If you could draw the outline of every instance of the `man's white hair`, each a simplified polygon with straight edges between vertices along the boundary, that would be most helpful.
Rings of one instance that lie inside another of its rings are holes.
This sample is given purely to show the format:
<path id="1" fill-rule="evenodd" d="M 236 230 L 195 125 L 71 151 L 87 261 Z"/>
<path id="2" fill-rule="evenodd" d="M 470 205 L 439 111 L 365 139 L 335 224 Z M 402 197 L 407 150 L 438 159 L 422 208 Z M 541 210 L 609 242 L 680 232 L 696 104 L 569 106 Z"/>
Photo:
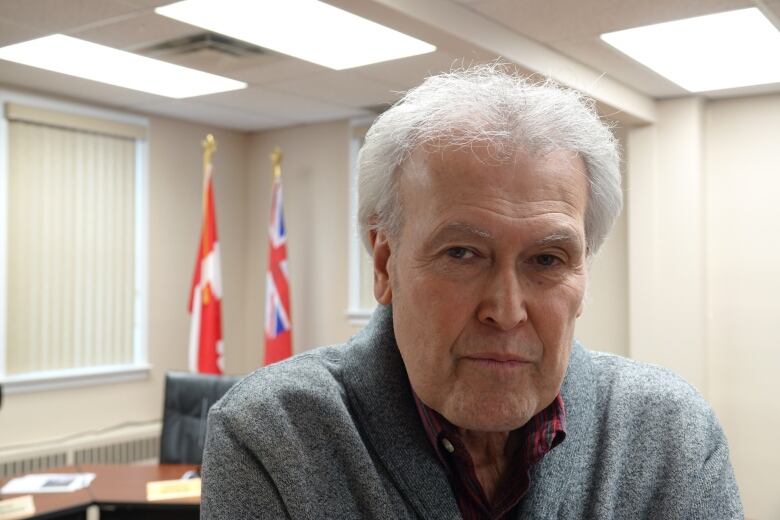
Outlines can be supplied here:
<path id="1" fill-rule="evenodd" d="M 490 64 L 477 66 L 429 77 L 376 119 L 367 133 L 358 157 L 358 215 L 361 237 L 367 249 L 371 252 L 370 231 L 382 229 L 392 237 L 400 232 L 403 217 L 399 181 L 404 163 L 418 147 L 467 147 L 484 149 L 491 160 L 510 160 L 519 149 L 534 155 L 555 151 L 575 152 L 585 163 L 589 185 L 589 196 L 585 218 L 585 232 L 589 255 L 596 254 L 622 208 L 618 145 L 608 126 L 602 122 L 595 109 L 595 103 L 575 91 L 561 87 L 550 80 L 534 83 L 513 73 L 505 64 Z"/>

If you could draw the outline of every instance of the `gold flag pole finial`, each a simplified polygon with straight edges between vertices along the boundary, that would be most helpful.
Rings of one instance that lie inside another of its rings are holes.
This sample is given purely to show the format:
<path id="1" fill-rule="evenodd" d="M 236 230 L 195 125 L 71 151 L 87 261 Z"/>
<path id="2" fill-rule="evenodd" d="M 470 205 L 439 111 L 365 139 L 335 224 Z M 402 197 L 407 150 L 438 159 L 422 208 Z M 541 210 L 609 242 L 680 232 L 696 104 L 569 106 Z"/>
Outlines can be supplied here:
<path id="1" fill-rule="evenodd" d="M 202 141 L 202 145 L 204 150 L 203 160 L 204 166 L 205 169 L 211 163 L 213 154 L 217 149 L 217 142 L 212 134 L 208 134 L 205 140 Z"/>
<path id="2" fill-rule="evenodd" d="M 281 149 L 277 146 L 271 154 L 270 158 L 272 165 L 273 174 L 275 179 L 279 179 L 281 175 L 281 168 L 282 154 Z"/>

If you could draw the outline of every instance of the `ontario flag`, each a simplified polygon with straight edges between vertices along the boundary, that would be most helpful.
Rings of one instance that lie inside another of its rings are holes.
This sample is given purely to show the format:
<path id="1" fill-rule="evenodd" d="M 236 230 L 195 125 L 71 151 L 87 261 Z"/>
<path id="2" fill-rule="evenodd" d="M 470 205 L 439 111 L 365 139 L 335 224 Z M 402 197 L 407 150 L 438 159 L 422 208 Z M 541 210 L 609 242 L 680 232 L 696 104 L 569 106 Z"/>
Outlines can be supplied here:
<path id="1" fill-rule="evenodd" d="M 268 365 L 291 356 L 292 352 L 292 341 L 290 305 L 290 289 L 286 248 L 287 238 L 283 213 L 283 203 L 281 179 L 279 175 L 275 175 L 272 190 L 271 214 L 269 228 L 269 254 L 266 278 L 265 309 L 265 347 L 264 364 Z"/>
<path id="2" fill-rule="evenodd" d="M 189 365 L 192 372 L 216 374 L 223 374 L 223 346 L 221 326 L 221 307 L 222 289 L 220 271 L 220 260 L 212 180 L 212 167 L 210 163 L 205 167 L 203 191 L 203 215 L 201 237 L 197 255 L 189 302 L 189 311 L 191 315 L 191 323 L 189 347 Z"/>

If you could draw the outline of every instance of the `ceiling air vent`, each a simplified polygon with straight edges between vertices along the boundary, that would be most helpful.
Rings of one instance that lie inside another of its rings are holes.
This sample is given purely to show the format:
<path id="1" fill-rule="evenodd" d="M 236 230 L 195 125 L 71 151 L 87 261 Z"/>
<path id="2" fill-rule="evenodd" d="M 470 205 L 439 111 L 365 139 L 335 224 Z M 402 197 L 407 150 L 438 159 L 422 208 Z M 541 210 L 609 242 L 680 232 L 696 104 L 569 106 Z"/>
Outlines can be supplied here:
<path id="1" fill-rule="evenodd" d="M 211 32 L 205 32 L 171 40 L 138 50 L 143 54 L 155 57 L 186 57 L 194 55 L 220 55 L 224 57 L 239 58 L 258 57 L 269 53 L 266 49 L 249 43 Z"/>
<path id="2" fill-rule="evenodd" d="M 219 74 L 233 73 L 237 70 L 249 69 L 260 64 L 276 59 L 275 53 L 255 45 L 219 34 L 208 32 L 205 32 L 170 40 L 145 47 L 136 51 L 147 56 L 187 67 Z"/>

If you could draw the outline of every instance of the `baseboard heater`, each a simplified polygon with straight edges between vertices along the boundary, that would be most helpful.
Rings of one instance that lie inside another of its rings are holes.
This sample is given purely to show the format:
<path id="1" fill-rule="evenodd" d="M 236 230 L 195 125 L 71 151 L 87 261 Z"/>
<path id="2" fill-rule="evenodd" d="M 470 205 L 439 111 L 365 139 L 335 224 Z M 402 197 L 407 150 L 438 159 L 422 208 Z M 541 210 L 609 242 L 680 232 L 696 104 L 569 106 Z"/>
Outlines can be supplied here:
<path id="1" fill-rule="evenodd" d="M 110 432 L 90 434 L 63 442 L 54 441 L 16 449 L 0 449 L 0 480 L 11 476 L 36 472 L 44 472 L 51 468 L 68 465 L 81 464 L 113 463 L 120 464 L 151 462 L 157 462 L 159 455 L 161 426 L 159 422 L 153 424 L 120 428 Z"/>

